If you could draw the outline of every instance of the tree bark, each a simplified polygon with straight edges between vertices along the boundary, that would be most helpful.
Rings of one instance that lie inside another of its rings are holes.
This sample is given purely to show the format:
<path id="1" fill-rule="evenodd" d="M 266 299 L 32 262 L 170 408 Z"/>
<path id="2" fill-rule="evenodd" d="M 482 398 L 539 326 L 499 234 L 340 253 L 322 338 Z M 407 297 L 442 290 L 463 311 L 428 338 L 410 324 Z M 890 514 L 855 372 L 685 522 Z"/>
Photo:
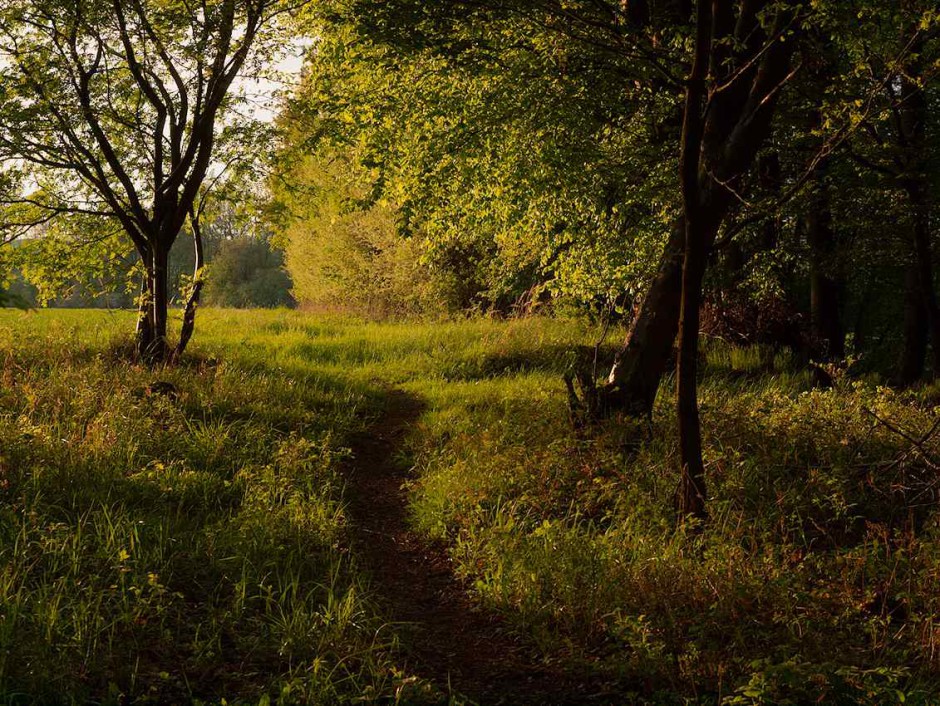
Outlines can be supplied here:
<path id="1" fill-rule="evenodd" d="M 154 365 L 166 362 L 169 351 L 167 340 L 168 310 L 168 249 L 158 242 L 152 242 L 150 246 L 151 259 L 148 265 L 148 280 L 150 292 L 148 311 L 149 329 L 146 344 L 138 349 L 139 356 L 148 364 Z"/>
<path id="2" fill-rule="evenodd" d="M 676 384 L 677 414 L 681 468 L 680 483 L 676 499 L 677 514 L 681 518 L 691 517 L 703 520 L 707 517 L 706 506 L 706 485 L 697 394 L 697 371 L 700 313 L 703 280 L 707 261 L 707 251 L 702 246 L 710 239 L 707 233 L 703 233 L 691 223 L 687 230 L 685 254 L 683 264 Z"/>
<path id="3" fill-rule="evenodd" d="M 183 354 L 193 334 L 196 314 L 204 281 L 203 274 L 204 258 L 203 243 L 198 216 L 191 214 L 191 223 L 195 255 L 194 271 L 192 288 L 184 310 L 183 319 L 179 341 L 172 355 L 172 359 L 175 363 Z"/>
<path id="4" fill-rule="evenodd" d="M 641 306 L 624 346 L 618 354 L 606 384 L 599 390 L 600 414 L 605 417 L 616 411 L 639 416 L 651 414 L 657 391 L 668 364 L 676 337 L 680 311 L 685 220 L 680 218 L 673 227 L 660 260 L 659 270 Z"/>
<path id="5" fill-rule="evenodd" d="M 927 97 L 917 77 L 922 74 L 921 58 L 923 47 L 921 41 L 911 49 L 915 60 L 908 66 L 902 79 L 897 114 L 899 129 L 898 137 L 902 151 L 900 183 L 906 194 L 911 212 L 911 240 L 912 260 L 906 277 L 905 314 L 905 341 L 900 373 L 901 384 L 911 384 L 922 377 L 926 355 L 928 332 L 933 351 L 933 372 L 940 375 L 940 311 L 934 286 L 933 261 L 930 227 L 931 211 L 927 136 L 928 106 Z M 913 301 L 919 295 L 920 303 Z"/>
<path id="6" fill-rule="evenodd" d="M 932 366 L 934 375 L 940 375 L 940 311 L 934 286 L 933 257 L 930 234 L 930 206 L 926 186 L 922 189 L 916 189 L 913 193 L 909 192 L 909 198 L 914 211 L 913 238 L 915 265 L 926 318 L 926 327 L 929 331 L 932 354 Z"/>
<path id="7" fill-rule="evenodd" d="M 712 55 L 713 32 L 715 20 L 710 2 L 699 1 L 696 10 L 696 31 L 693 60 L 686 88 L 679 168 L 685 230 L 681 284 L 678 351 L 676 381 L 677 422 L 680 450 L 680 483 L 676 499 L 677 513 L 680 521 L 689 518 L 706 519 L 706 493 L 697 392 L 697 364 L 700 308 L 706 259 L 716 232 L 708 232 L 705 216 L 711 209 L 706 204 L 706 198 L 713 192 L 710 188 L 711 176 L 704 174 L 703 142 L 705 130 L 706 80 Z M 715 223 L 720 223 L 725 211 L 717 204 L 722 213 Z"/>
<path id="8" fill-rule="evenodd" d="M 793 42 L 773 40 L 774 32 L 765 34 L 759 26 L 760 9 L 765 3 L 758 2 L 741 10 L 742 15 L 735 20 L 730 3 L 716 3 L 715 33 L 722 41 L 709 47 L 705 74 L 724 75 L 729 81 L 714 98 L 704 122 L 702 142 L 707 152 L 703 184 L 707 193 L 702 204 L 714 225 L 704 251 L 707 255 L 719 227 L 730 207 L 729 189 L 724 185 L 736 180 L 749 169 L 770 129 L 770 125 L 781 86 L 786 82 Z M 597 416 L 606 417 L 617 412 L 649 416 L 677 334 L 682 297 L 683 267 L 687 213 L 673 227 L 661 258 L 659 269 L 606 383 L 597 392 Z M 790 14 L 784 11 L 777 19 L 775 31 L 789 24 Z M 732 57 L 741 63 L 736 70 Z"/>
<path id="9" fill-rule="evenodd" d="M 153 341 L 152 294 L 152 279 L 150 275 L 151 268 L 148 263 L 142 277 L 140 298 L 138 304 L 138 316 L 135 339 L 135 347 L 138 357 L 143 358 L 148 350 L 152 347 Z"/>
<path id="10" fill-rule="evenodd" d="M 928 338 L 928 315 L 916 260 L 908 265 L 905 278 L 904 313 L 904 344 L 898 374 L 898 383 L 903 386 L 908 386 L 918 381 L 922 376 L 926 357 Z"/>

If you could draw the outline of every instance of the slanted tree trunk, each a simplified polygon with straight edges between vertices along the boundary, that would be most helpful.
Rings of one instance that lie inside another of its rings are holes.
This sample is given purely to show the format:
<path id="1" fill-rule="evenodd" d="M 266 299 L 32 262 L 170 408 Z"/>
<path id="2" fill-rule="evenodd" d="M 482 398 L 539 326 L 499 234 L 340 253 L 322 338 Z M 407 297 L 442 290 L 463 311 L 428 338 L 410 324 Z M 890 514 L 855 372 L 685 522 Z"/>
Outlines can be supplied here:
<path id="1" fill-rule="evenodd" d="M 203 274 L 204 260 L 203 242 L 201 232 L 201 228 L 198 216 L 195 212 L 191 212 L 190 217 L 194 246 L 194 271 L 191 289 L 184 311 L 182 326 L 179 341 L 172 355 L 173 362 L 178 361 L 183 354 L 192 336 L 194 330 L 196 311 L 199 303 L 204 280 Z"/>
<path id="2" fill-rule="evenodd" d="M 682 264 L 684 255 L 685 221 L 681 218 L 672 228 L 660 261 L 658 272 L 645 297 L 624 346 L 618 354 L 606 384 L 599 391 L 599 416 L 606 417 L 616 412 L 640 416 L 651 414 L 657 391 L 668 364 L 676 337 L 680 311 Z"/>
<path id="3" fill-rule="evenodd" d="M 750 168 L 769 130 L 779 91 L 786 80 L 793 40 L 779 41 L 778 35 L 793 17 L 781 9 L 776 25 L 767 32 L 762 28 L 761 11 L 770 4 L 762 0 L 738 6 L 740 15 L 736 18 L 731 3 L 715 3 L 715 36 L 721 40 L 709 44 L 707 78 L 727 81 L 718 92 L 709 96 L 710 108 L 703 115 L 702 145 L 708 153 L 699 174 L 705 199 L 702 206 L 713 226 L 701 231 L 693 223 L 693 232 L 701 232 L 705 258 L 732 203 L 728 183 L 736 180 Z M 679 327 L 688 217 L 687 211 L 672 228 L 661 258 L 658 272 L 641 306 L 626 342 L 619 354 L 607 381 L 594 395 L 597 416 L 606 417 L 616 413 L 649 415 L 663 374 L 666 370 Z"/>

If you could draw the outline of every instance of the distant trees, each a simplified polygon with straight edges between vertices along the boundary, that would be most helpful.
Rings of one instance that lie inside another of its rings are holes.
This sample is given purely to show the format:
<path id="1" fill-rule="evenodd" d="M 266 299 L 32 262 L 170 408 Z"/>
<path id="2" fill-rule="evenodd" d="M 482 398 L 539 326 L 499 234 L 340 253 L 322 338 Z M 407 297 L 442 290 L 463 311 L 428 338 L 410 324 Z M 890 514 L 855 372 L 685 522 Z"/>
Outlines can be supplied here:
<path id="1" fill-rule="evenodd" d="M 409 239 L 400 237 L 394 207 L 386 202 L 379 203 L 369 198 L 373 187 L 371 172 L 360 164 L 351 147 L 319 151 L 316 155 L 305 154 L 294 160 L 284 160 L 277 177 L 271 181 L 277 211 L 277 241 L 285 247 L 286 265 L 293 281 L 292 294 L 301 305 L 324 308 L 352 310 L 378 317 L 444 313 L 449 290 L 422 260 L 423 252 L 417 238 Z"/>
<path id="2" fill-rule="evenodd" d="M 268 308 L 291 305 L 293 301 L 291 294 L 291 281 L 284 267 L 283 254 L 272 248 L 267 238 L 239 238 L 221 242 L 212 260 L 203 295 L 206 303 L 213 306 L 243 308 L 255 307 Z"/>
<path id="3" fill-rule="evenodd" d="M 18 240 L 4 249 L 6 280 L 0 286 L 9 301 L 0 304 L 85 308 L 90 307 L 127 308 L 133 305 L 136 296 L 135 285 L 140 264 L 134 252 L 125 248 L 122 239 L 99 229 L 103 224 L 98 218 L 86 223 L 87 233 L 84 239 L 70 231 L 63 233 L 48 229 L 39 236 Z M 210 306 L 243 308 L 289 306 L 293 304 L 291 281 L 284 267 L 284 253 L 272 243 L 270 235 L 256 219 L 237 213 L 223 202 L 203 215 L 201 235 L 206 265 L 199 269 L 198 277 L 203 284 L 201 302 Z M 168 256 L 168 290 L 171 304 L 183 308 L 192 296 L 195 255 L 192 243 L 185 239 L 177 239 Z"/>
<path id="4" fill-rule="evenodd" d="M 224 120 L 239 98 L 230 90 L 241 72 L 265 58 L 281 16 L 303 3 L 286 0 L 209 0 L 194 5 L 182 0 L 154 1 L 31 0 L 5 3 L 0 11 L 0 153 L 7 173 L 23 172 L 25 188 L 6 197 L 0 220 L 41 224 L 60 217 L 104 218 L 116 225 L 138 253 L 144 272 L 137 337 L 138 355 L 154 364 L 181 355 L 188 339 L 185 334 L 175 348 L 167 342 L 168 253 L 188 221 L 198 250 L 199 219 L 208 190 L 248 144 L 246 123 L 231 125 Z M 184 317 L 184 331 L 194 316 L 199 288 L 195 287 Z"/>

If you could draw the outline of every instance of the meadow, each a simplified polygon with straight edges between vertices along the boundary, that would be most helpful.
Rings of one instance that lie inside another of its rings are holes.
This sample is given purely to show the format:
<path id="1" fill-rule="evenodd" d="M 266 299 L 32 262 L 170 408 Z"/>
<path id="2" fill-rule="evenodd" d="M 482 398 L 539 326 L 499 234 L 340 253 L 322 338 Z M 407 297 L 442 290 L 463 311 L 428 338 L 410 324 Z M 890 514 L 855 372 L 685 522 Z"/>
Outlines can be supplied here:
<path id="1" fill-rule="evenodd" d="M 672 501 L 678 477 L 672 401 L 662 394 L 651 422 L 619 419 L 581 430 L 572 425 L 562 378 L 576 346 L 595 341 L 599 328 L 580 321 L 544 318 L 383 323 L 290 311 L 201 311 L 191 352 L 179 367 L 155 370 L 125 362 L 131 313 L 95 311 L 0 311 L 0 695 L 5 703 L 522 703 L 537 697 L 509 679 L 502 698 L 462 688 L 459 665 L 451 682 L 425 669 L 415 644 L 423 634 L 397 619 L 380 574 L 371 565 L 350 503 L 362 473 L 363 441 L 378 433 L 405 400 L 413 411 L 389 461 L 406 469 L 405 515 L 414 540 L 441 549 L 474 612 L 493 615 L 524 658 L 585 703 L 855 704 L 935 703 L 940 692 L 940 530 L 936 514 L 940 466 L 936 385 L 898 393 L 876 378 L 833 371 L 834 386 L 822 390 L 795 357 L 759 347 L 736 348 L 719 341 L 705 342 L 701 400 L 710 495 L 708 524 L 677 531 Z"/>

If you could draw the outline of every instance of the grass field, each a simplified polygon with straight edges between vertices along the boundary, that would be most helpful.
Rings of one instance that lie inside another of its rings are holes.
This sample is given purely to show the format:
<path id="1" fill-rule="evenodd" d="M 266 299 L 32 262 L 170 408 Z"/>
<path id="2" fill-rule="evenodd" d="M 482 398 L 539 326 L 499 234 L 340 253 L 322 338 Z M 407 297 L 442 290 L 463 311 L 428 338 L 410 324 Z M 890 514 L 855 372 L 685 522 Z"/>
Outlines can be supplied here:
<path id="1" fill-rule="evenodd" d="M 671 499 L 677 478 L 671 402 L 662 394 L 652 425 L 619 421 L 583 433 L 572 430 L 561 378 L 571 346 L 592 342 L 598 332 L 583 323 L 545 319 L 381 324 L 287 312 L 205 311 L 187 364 L 153 372 L 121 361 L 119 340 L 134 324 L 131 314 L 75 311 L 2 312 L 0 316 L 0 690 L 6 703 L 333 703 L 347 701 L 425 703 L 460 701 L 459 686 L 428 682 L 408 658 L 407 636 L 384 613 L 381 588 L 356 553 L 344 504 L 344 463 L 355 450 L 353 439 L 380 424 L 393 389 L 420 401 L 422 411 L 407 435 L 409 517 L 417 534 L 446 544 L 456 571 L 481 609 L 497 611 L 546 666 L 587 676 L 603 686 L 591 703 L 932 703 L 940 692 L 940 532 L 937 521 L 940 445 L 935 436 L 918 445 L 936 421 L 937 387 L 897 394 L 872 379 L 837 379 L 835 389 L 819 390 L 788 356 L 708 344 L 702 400 L 712 519 L 702 533 L 675 532 Z"/>

